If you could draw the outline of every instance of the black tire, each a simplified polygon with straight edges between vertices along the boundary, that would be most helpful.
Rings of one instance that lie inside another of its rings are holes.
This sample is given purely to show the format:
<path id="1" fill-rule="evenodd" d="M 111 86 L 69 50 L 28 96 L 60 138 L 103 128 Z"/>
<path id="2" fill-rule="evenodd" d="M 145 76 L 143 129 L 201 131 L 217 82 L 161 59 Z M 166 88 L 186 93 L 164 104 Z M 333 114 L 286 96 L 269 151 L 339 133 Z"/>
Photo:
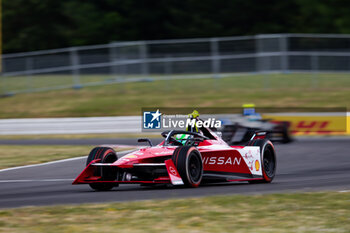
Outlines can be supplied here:
<path id="1" fill-rule="evenodd" d="M 112 148 L 106 147 L 95 147 L 90 153 L 87 159 L 86 164 L 87 165 L 91 163 L 91 161 L 98 159 L 101 159 L 100 163 L 112 163 L 116 161 L 118 159 L 116 153 Z M 101 181 L 112 181 L 116 179 L 117 177 L 117 172 L 115 168 L 107 167 L 97 167 L 94 172 L 94 176 L 101 176 Z M 106 191 L 111 189 L 116 186 L 118 186 L 118 184 L 110 183 L 93 183 L 89 184 L 92 189 L 99 191 Z"/>
<path id="2" fill-rule="evenodd" d="M 202 158 L 200 153 L 195 147 L 191 146 L 182 146 L 177 148 L 176 148 L 172 156 L 172 159 L 185 185 L 189 187 L 198 187 L 200 184 L 202 179 L 203 173 L 203 167 Z"/>
<path id="3" fill-rule="evenodd" d="M 283 134 L 282 132 L 283 137 L 282 142 L 284 143 L 288 143 L 293 141 L 292 137 L 291 136 L 289 131 L 288 124 L 286 123 L 284 123 L 283 130 Z"/>
<path id="4" fill-rule="evenodd" d="M 249 183 L 271 183 L 275 176 L 277 165 L 276 159 L 276 155 L 273 144 L 269 140 L 265 139 L 257 139 L 249 142 L 247 146 L 259 146 L 260 148 L 261 164 L 262 168 L 263 180 L 259 180 L 249 181 Z"/>

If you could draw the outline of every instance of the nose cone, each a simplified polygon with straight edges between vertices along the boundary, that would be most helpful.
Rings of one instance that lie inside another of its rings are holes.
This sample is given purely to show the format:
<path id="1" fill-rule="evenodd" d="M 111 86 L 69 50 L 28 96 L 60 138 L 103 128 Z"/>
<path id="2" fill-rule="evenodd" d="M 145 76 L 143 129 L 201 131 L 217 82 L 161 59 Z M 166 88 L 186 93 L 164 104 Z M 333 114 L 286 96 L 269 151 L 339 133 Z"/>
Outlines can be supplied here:
<path id="1" fill-rule="evenodd" d="M 171 156 L 173 153 L 176 147 L 169 147 L 157 146 L 155 147 L 151 147 L 143 148 L 139 150 L 126 155 L 115 162 L 115 165 L 122 166 L 129 166 L 135 163 L 141 163 L 145 160 L 147 160 L 147 162 L 151 162 L 150 159 L 165 156 Z"/>
<path id="2" fill-rule="evenodd" d="M 135 163 L 138 163 L 139 159 L 140 160 L 138 156 L 133 154 L 129 154 L 125 156 L 124 156 L 116 161 L 114 164 L 120 166 L 131 165 Z"/>

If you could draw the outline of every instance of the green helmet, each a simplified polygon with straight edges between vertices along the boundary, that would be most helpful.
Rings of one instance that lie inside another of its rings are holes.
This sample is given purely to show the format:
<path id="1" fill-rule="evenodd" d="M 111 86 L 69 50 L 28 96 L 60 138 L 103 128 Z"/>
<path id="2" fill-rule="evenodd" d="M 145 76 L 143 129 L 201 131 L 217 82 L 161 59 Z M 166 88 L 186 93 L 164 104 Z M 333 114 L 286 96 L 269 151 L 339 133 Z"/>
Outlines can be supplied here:
<path id="1" fill-rule="evenodd" d="M 185 145 L 185 144 L 187 140 L 190 136 L 189 134 L 176 134 L 175 136 L 175 140 L 176 140 L 184 145 Z"/>

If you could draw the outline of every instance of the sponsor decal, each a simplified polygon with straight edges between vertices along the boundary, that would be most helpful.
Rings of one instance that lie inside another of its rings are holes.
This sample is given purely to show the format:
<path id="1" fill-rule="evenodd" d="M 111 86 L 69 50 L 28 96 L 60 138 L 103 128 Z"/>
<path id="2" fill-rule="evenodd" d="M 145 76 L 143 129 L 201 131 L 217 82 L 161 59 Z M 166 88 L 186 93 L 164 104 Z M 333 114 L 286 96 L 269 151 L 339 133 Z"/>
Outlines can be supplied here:
<path id="1" fill-rule="evenodd" d="M 307 121 L 303 120 L 298 122 L 297 123 L 295 127 L 296 131 L 301 131 L 308 132 L 312 131 L 321 132 L 328 132 L 327 129 L 328 124 L 329 126 L 329 121 Z"/>
<path id="2" fill-rule="evenodd" d="M 256 160 L 255 163 L 255 167 L 256 171 L 259 171 L 260 167 L 260 164 L 258 160 Z"/>
<path id="3" fill-rule="evenodd" d="M 254 157 L 251 150 L 248 150 L 243 156 L 245 159 L 250 160 L 254 159 Z"/>
<path id="4" fill-rule="evenodd" d="M 319 112 L 321 113 L 309 113 L 297 114 L 269 115 L 270 114 L 264 115 L 264 119 L 272 119 L 272 122 L 278 123 L 279 122 L 288 122 L 290 131 L 294 134 L 303 135 L 307 135 L 309 134 L 314 135 L 321 134 L 319 135 L 328 134 L 342 134 L 349 133 L 349 129 L 347 132 L 347 122 L 346 124 L 347 119 L 346 112 L 336 112 L 332 113 L 332 112 L 325 113 Z"/>
<path id="5" fill-rule="evenodd" d="M 144 153 L 139 151 L 138 152 L 134 152 L 133 155 L 144 155 Z"/>
<path id="6" fill-rule="evenodd" d="M 137 158 L 137 156 L 133 154 L 125 156 L 122 158 Z"/>
<path id="7" fill-rule="evenodd" d="M 156 152 L 153 154 L 157 155 L 161 155 L 170 154 L 171 156 L 171 152 L 167 151 L 162 151 L 160 152 Z"/>
<path id="8" fill-rule="evenodd" d="M 173 183 L 171 184 L 176 185 L 183 185 L 184 184 L 182 180 L 175 180 L 171 182 Z"/>
<path id="9" fill-rule="evenodd" d="M 204 157 L 203 162 L 203 164 L 208 165 L 240 165 L 241 161 L 241 158 L 233 157 L 229 156 L 231 157 Z"/>
<path id="10" fill-rule="evenodd" d="M 254 159 L 255 159 L 251 150 L 249 148 L 249 150 L 245 152 L 243 156 L 247 164 L 247 165 L 252 172 L 254 169 L 253 165 Z"/>
<path id="11" fill-rule="evenodd" d="M 177 173 L 175 169 L 171 166 L 169 167 L 169 171 L 170 171 L 172 175 L 177 176 Z"/>

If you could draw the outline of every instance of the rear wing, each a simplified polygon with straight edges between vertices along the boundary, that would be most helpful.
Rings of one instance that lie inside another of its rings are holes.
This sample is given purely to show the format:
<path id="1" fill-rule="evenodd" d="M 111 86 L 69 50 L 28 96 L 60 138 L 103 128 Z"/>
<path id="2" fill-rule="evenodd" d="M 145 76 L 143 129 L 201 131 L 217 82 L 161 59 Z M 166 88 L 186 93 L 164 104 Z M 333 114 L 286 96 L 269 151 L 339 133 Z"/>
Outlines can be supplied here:
<path id="1" fill-rule="evenodd" d="M 250 140 L 261 139 L 265 139 L 266 137 L 266 132 L 264 131 L 255 131 Z"/>

